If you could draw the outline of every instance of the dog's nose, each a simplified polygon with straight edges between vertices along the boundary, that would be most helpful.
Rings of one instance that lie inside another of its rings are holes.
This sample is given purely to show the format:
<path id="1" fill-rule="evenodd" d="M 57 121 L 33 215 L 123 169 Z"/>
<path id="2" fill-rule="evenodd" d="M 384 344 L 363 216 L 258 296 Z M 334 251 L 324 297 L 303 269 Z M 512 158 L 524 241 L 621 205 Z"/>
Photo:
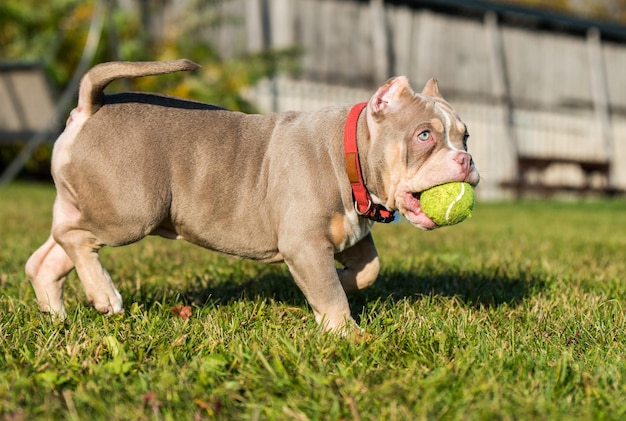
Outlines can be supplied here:
<path id="1" fill-rule="evenodd" d="M 480 177 L 474 166 L 472 155 L 467 152 L 459 152 L 453 156 L 453 160 L 459 164 L 461 170 L 461 174 L 464 176 L 464 180 L 474 186 L 478 184 Z"/>
<path id="2" fill-rule="evenodd" d="M 466 174 L 470 171 L 472 163 L 472 158 L 470 154 L 466 152 L 458 152 L 454 157 L 453 159 L 458 163 Z"/>

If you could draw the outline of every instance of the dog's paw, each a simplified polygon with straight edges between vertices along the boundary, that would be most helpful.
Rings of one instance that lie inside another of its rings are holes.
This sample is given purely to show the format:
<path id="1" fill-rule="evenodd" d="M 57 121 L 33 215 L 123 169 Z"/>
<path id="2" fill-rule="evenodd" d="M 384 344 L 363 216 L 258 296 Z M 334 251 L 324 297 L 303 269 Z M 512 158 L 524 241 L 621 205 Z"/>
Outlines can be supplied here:
<path id="1" fill-rule="evenodd" d="M 337 323 L 331 328 L 328 323 L 322 325 L 325 330 L 330 333 L 347 339 L 356 342 L 364 342 L 369 340 L 372 336 L 363 329 L 359 327 L 355 320 L 351 318 L 345 318 L 341 319 L 341 322 Z"/>
<path id="2" fill-rule="evenodd" d="M 99 312 L 109 316 L 116 314 L 124 314 L 122 298 L 118 291 L 113 288 L 111 296 L 104 294 L 100 295 L 97 297 L 89 297 L 88 300 L 95 308 Z"/>
<path id="3" fill-rule="evenodd" d="M 64 304 L 61 302 L 57 307 L 53 307 L 50 303 L 43 303 L 39 302 L 39 307 L 42 312 L 50 315 L 54 321 L 58 321 L 60 322 L 64 321 L 67 317 L 67 313 Z"/>
<path id="4" fill-rule="evenodd" d="M 352 341 L 358 343 L 362 343 L 367 342 L 372 339 L 372 335 L 367 332 L 363 329 L 357 327 L 357 328 L 353 329 L 347 337 L 348 338 Z"/>
<path id="5" fill-rule="evenodd" d="M 102 313 L 108 316 L 110 316 L 118 314 L 122 314 L 124 313 L 124 309 L 120 307 L 119 308 L 111 306 L 107 306 L 109 307 L 96 307 L 97 310 Z"/>

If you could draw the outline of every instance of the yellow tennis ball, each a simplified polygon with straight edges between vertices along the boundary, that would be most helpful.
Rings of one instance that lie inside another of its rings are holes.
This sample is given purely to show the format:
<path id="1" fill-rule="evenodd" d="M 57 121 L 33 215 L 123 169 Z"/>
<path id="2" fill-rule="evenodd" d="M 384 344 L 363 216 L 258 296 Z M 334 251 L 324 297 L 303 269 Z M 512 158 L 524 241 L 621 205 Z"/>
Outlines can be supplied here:
<path id="1" fill-rule="evenodd" d="M 424 213 L 434 222 L 439 226 L 447 226 L 459 223 L 471 216 L 475 200 L 474 189 L 470 184 L 463 182 L 451 182 L 434 187 L 423 192 L 420 197 L 421 207 Z"/>

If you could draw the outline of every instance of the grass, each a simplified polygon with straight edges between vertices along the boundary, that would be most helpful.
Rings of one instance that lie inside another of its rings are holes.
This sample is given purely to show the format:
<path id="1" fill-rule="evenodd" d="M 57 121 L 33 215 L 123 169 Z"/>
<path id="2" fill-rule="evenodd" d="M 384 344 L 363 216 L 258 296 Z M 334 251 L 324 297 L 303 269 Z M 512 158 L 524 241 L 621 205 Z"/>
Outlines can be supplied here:
<path id="1" fill-rule="evenodd" d="M 354 316 L 373 337 L 357 343 L 319 332 L 307 304 L 283 265 L 265 265 L 223 257 L 190 245 L 153 238 L 123 248 L 102 250 L 102 257 L 125 300 L 126 314 L 107 318 L 88 307 L 76 276 L 71 274 L 65 293 L 70 317 L 60 324 L 37 311 L 34 294 L 23 273 L 23 263 L 48 234 L 53 189 L 48 185 L 17 184 L 0 191 L 0 416 L 6 420 L 57 419 L 69 420 L 134 419 L 176 420 L 197 419 L 361 420 L 622 419 L 626 416 L 626 255 L 626 204 L 623 200 L 565 203 L 531 201 L 518 203 L 478 203 L 473 218 L 456 227 L 421 233 L 406 224 L 377 225 L 374 232 L 384 268 L 376 285 L 350 298 Z M 179 318 L 171 309 L 181 305 L 192 306 L 191 318 Z"/>

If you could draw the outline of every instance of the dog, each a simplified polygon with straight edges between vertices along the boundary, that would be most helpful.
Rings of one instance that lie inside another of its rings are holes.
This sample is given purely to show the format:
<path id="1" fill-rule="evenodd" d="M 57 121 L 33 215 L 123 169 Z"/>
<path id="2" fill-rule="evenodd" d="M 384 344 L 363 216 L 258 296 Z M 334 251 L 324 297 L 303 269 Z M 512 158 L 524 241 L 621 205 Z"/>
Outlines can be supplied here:
<path id="1" fill-rule="evenodd" d="M 446 182 L 467 182 L 476 187 L 480 178 L 467 147 L 468 130 L 453 108 L 441 96 L 436 79 L 429 80 L 420 94 L 413 92 L 405 76 L 394 77 L 381 86 L 368 101 L 354 106 L 335 105 L 316 112 L 289 112 L 266 115 L 247 115 L 201 103 L 153 93 L 124 93 L 106 96 L 103 89 L 113 80 L 199 69 L 198 65 L 185 59 L 159 62 L 113 62 L 96 65 L 82 78 L 77 103 L 54 146 L 50 169 L 57 189 L 50 238 L 28 258 L 25 269 L 42 311 L 64 316 L 63 285 L 68 273 L 75 268 L 89 300 L 98 311 L 109 315 L 123 312 L 122 299 L 97 255 L 102 246 L 123 246 L 151 234 L 185 241 L 225 254 L 265 262 L 285 262 L 323 329 L 348 333 L 358 328 L 350 312 L 346 294 L 372 285 L 381 267 L 370 230 L 375 222 L 390 222 L 398 210 L 413 226 L 427 231 L 438 227 L 420 208 L 420 192 Z"/>

